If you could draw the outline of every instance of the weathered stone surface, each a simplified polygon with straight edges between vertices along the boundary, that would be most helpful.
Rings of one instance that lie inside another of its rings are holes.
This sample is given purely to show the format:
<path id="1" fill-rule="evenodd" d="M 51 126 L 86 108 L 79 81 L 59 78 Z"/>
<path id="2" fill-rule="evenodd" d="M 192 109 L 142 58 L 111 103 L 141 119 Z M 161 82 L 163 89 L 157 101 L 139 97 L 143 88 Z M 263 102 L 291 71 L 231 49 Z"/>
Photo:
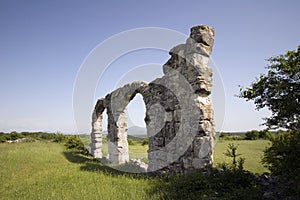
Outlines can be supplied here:
<path id="1" fill-rule="evenodd" d="M 145 119 L 149 141 L 148 160 L 149 158 L 148 172 L 155 171 L 166 170 L 180 172 L 201 168 L 212 165 L 213 159 L 212 155 L 213 147 L 213 139 L 215 134 L 213 114 L 213 110 L 209 96 L 212 88 L 212 69 L 207 66 L 214 41 L 214 29 L 205 25 L 201 25 L 191 28 L 191 33 L 185 44 L 181 44 L 174 47 L 170 51 L 171 58 L 163 65 L 164 76 L 156 79 L 149 84 L 141 81 L 136 81 L 126 85 L 112 92 L 102 99 L 98 100 L 93 115 L 91 141 L 91 153 L 96 158 L 101 158 L 102 136 L 102 113 L 106 108 L 108 116 L 108 142 L 109 160 L 113 163 L 123 163 L 129 161 L 128 153 L 126 108 L 128 104 L 138 92 L 142 95 L 146 106 L 146 115 Z"/>

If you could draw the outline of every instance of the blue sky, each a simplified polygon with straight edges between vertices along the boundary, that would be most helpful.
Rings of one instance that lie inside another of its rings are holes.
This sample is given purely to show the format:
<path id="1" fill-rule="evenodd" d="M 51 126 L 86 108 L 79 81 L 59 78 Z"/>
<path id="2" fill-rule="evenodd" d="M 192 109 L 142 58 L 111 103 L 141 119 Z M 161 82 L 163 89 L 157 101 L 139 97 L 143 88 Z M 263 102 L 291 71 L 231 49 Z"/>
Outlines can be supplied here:
<path id="1" fill-rule="evenodd" d="M 266 58 L 284 53 L 288 50 L 296 49 L 300 42 L 300 2 L 296 0 L 275 1 L 108 1 L 32 1 L 0 0 L 0 131 L 6 132 L 15 131 L 52 131 L 73 132 L 77 129 L 74 120 L 72 102 L 73 87 L 79 69 L 84 60 L 97 45 L 113 35 L 133 28 L 150 27 L 159 27 L 172 29 L 188 35 L 191 26 L 199 24 L 206 24 L 215 28 L 215 41 L 212 56 L 223 80 L 226 95 L 225 114 L 224 124 L 219 128 L 224 131 L 240 131 L 264 128 L 259 126 L 262 122 L 261 118 L 268 115 L 267 111 L 255 111 L 253 103 L 234 97 L 239 91 L 238 85 L 248 86 L 260 74 L 265 72 Z M 167 52 L 146 51 L 136 54 L 137 64 L 153 62 L 163 64 L 168 58 Z M 117 83 L 109 80 L 103 83 L 99 83 L 95 96 L 100 96 L 107 92 L 100 89 L 114 87 Z M 122 62 L 115 61 L 113 74 L 125 65 L 129 65 L 136 57 L 132 54 Z M 135 106 L 130 106 L 130 113 L 134 113 L 141 118 L 138 110 L 134 110 Z M 90 128 L 87 124 L 87 133 Z"/>

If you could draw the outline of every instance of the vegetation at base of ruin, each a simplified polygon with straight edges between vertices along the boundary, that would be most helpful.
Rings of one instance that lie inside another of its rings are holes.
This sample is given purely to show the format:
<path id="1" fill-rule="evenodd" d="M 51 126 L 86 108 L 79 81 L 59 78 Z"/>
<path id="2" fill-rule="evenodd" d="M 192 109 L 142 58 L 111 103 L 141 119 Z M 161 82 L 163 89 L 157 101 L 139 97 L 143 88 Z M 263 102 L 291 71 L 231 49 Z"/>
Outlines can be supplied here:
<path id="1" fill-rule="evenodd" d="M 223 153 L 229 160 L 218 165 L 219 167 L 211 169 L 203 173 L 203 170 L 196 170 L 186 174 L 177 174 L 168 178 L 165 184 L 158 185 L 164 192 L 163 193 L 162 199 L 231 199 L 263 199 L 264 191 L 262 184 L 258 180 L 260 179 L 251 172 L 244 170 L 245 157 L 244 159 L 239 152 L 239 146 L 233 143 L 229 143 L 226 147 L 226 151 Z M 251 140 L 246 142 L 252 142 Z"/>

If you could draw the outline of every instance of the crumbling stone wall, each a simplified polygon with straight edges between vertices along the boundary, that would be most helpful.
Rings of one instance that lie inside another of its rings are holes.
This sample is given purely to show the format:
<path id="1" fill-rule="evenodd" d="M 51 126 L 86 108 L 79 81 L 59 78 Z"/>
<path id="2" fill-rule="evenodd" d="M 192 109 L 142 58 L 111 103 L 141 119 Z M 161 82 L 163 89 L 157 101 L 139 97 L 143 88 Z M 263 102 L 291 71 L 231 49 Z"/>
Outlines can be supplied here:
<path id="1" fill-rule="evenodd" d="M 91 154 L 96 158 L 101 158 L 102 136 L 102 113 L 106 107 L 108 118 L 108 142 L 109 160 L 113 163 L 124 163 L 129 161 L 127 137 L 126 129 L 127 131 L 126 107 L 136 94 L 140 93 L 143 97 L 146 107 L 146 115 L 145 119 L 149 143 L 148 158 L 149 160 L 148 171 L 166 170 L 171 171 L 182 172 L 205 167 L 212 165 L 213 159 L 212 154 L 215 131 L 214 127 L 213 110 L 209 96 L 212 88 L 212 69 L 207 66 L 212 49 L 214 38 L 214 29 L 205 25 L 191 27 L 191 33 L 185 44 L 178 45 L 169 52 L 171 57 L 163 66 L 164 76 L 149 83 L 138 81 L 128 84 L 112 92 L 102 99 L 98 100 L 93 113 L 91 140 Z"/>

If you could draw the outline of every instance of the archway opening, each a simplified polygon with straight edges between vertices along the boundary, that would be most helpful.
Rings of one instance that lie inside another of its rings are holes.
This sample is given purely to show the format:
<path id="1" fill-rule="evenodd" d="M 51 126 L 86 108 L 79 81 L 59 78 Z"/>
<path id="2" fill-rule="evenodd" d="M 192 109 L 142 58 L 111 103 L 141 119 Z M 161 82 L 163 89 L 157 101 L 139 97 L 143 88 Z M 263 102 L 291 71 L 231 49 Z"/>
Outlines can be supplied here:
<path id="1" fill-rule="evenodd" d="M 108 152 L 108 144 L 107 140 L 108 130 L 108 122 L 107 109 L 105 108 L 102 114 L 102 154 L 103 158 L 107 158 L 109 157 Z"/>
<path id="2" fill-rule="evenodd" d="M 148 163 L 148 140 L 145 120 L 146 114 L 146 107 L 142 95 L 138 93 L 135 96 L 129 103 L 127 106 L 127 136 L 129 151 L 129 158 L 133 160 L 137 160 L 136 159 L 140 160 L 145 163 Z"/>

